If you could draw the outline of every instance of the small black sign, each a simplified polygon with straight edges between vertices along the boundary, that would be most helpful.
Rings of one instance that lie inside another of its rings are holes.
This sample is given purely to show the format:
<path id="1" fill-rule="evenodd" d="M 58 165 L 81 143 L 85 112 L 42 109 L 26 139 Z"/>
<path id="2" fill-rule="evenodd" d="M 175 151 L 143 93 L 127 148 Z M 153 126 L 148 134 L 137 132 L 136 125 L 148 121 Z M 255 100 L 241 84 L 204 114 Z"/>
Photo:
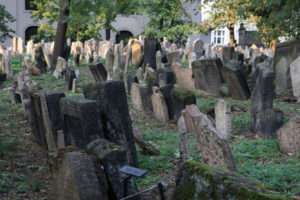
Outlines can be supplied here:
<path id="1" fill-rule="evenodd" d="M 121 172 L 129 175 L 134 176 L 139 178 L 143 176 L 148 172 L 145 170 L 140 169 L 126 165 L 124 166 L 120 169 L 118 170 Z"/>

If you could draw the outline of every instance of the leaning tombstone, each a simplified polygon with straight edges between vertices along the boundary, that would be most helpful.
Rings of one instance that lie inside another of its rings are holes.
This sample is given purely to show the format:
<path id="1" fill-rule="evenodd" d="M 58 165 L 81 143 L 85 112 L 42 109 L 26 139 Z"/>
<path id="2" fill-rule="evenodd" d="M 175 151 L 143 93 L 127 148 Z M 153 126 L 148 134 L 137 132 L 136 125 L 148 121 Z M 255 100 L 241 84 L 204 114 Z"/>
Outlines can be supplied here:
<path id="1" fill-rule="evenodd" d="M 154 114 L 157 119 L 163 123 L 166 123 L 169 119 L 168 108 L 164 98 L 158 87 L 153 86 L 155 87 L 151 88 L 153 89 L 153 94 L 151 95 L 151 99 L 152 101 Z"/>
<path id="2" fill-rule="evenodd" d="M 67 98 L 62 98 L 60 101 L 60 107 L 62 115 L 63 121 L 63 129 L 65 141 L 65 145 L 71 145 L 76 146 L 80 148 L 85 149 L 87 144 L 92 141 L 98 138 L 103 138 L 103 133 L 99 110 L 98 107 L 98 101 L 92 100 L 83 99 Z"/>
<path id="3" fill-rule="evenodd" d="M 293 91 L 293 95 L 298 98 L 298 101 L 300 101 L 300 55 L 295 61 L 290 64 L 290 72 L 292 85 Z"/>
<path id="4" fill-rule="evenodd" d="M 50 69 L 53 55 L 51 53 L 47 46 L 43 45 L 42 46 L 42 50 L 44 58 L 49 69 Z"/>
<path id="5" fill-rule="evenodd" d="M 73 67 L 71 66 L 70 66 L 66 68 L 64 72 L 65 82 L 65 86 L 66 90 L 72 90 L 73 79 L 77 78 L 76 77 L 76 75 Z"/>
<path id="6" fill-rule="evenodd" d="M 110 141 L 123 146 L 127 151 L 127 156 L 129 163 L 133 166 L 137 166 L 137 155 L 134 140 L 130 117 L 129 113 L 126 93 L 125 88 L 123 81 L 105 81 L 107 82 L 95 83 L 89 84 L 83 87 L 83 91 L 85 98 L 93 100 L 97 100 L 99 103 L 99 107 L 104 128 L 104 137 Z"/>
<path id="7" fill-rule="evenodd" d="M 180 160 L 183 162 L 189 159 L 189 155 L 188 140 L 187 131 L 185 123 L 183 116 L 181 116 L 178 120 L 177 124 L 178 128 L 179 142 L 178 141 L 180 156 Z"/>
<path id="8" fill-rule="evenodd" d="M 174 114 L 174 118 L 177 122 L 181 115 L 181 111 L 185 108 L 186 105 L 196 104 L 196 98 L 194 94 L 189 90 L 185 88 L 181 87 L 174 87 L 171 91 L 171 98 Z"/>
<path id="9" fill-rule="evenodd" d="M 96 82 L 102 82 L 107 80 L 107 72 L 105 68 L 102 64 L 101 62 L 96 62 L 98 63 L 93 63 L 89 64 L 89 68 L 92 73 L 93 76 Z"/>
<path id="10" fill-rule="evenodd" d="M 176 60 L 179 59 L 180 59 L 180 55 L 179 51 L 173 51 L 175 52 L 171 52 L 167 53 L 167 55 L 168 63 L 172 64 L 175 58 Z"/>
<path id="11" fill-rule="evenodd" d="M 160 45 L 157 38 L 145 38 L 144 53 L 144 63 L 145 67 L 149 62 L 151 68 L 156 69 L 156 53 L 159 49 L 158 45 L 159 46 Z"/>
<path id="12" fill-rule="evenodd" d="M 178 61 L 173 63 L 173 70 L 175 75 L 176 81 L 176 83 L 182 87 L 191 89 L 195 89 L 195 81 L 193 75 L 192 69 L 190 68 L 184 68 L 180 62 Z"/>
<path id="13" fill-rule="evenodd" d="M 294 156 L 296 156 L 300 151 L 300 116 L 296 116 L 291 119 L 283 126 L 277 131 L 277 135 L 280 148 L 280 151 L 287 154 Z"/>
<path id="14" fill-rule="evenodd" d="M 138 77 L 135 75 L 129 74 L 127 77 L 127 89 L 129 96 L 131 93 L 131 87 L 133 83 L 137 83 L 138 85 L 139 82 Z"/>
<path id="15" fill-rule="evenodd" d="M 35 45 L 35 56 L 36 66 L 39 70 L 41 73 L 45 73 L 47 70 L 47 64 L 44 57 L 43 53 L 42 46 L 40 43 L 39 45 Z"/>
<path id="16" fill-rule="evenodd" d="M 161 51 L 157 51 L 156 54 L 156 63 L 157 69 L 160 69 L 162 66 L 162 55 Z"/>
<path id="17" fill-rule="evenodd" d="M 226 63 L 233 58 L 234 48 L 233 46 L 226 46 L 228 47 L 223 47 L 223 63 Z"/>
<path id="18" fill-rule="evenodd" d="M 21 100 L 20 93 L 15 91 L 12 87 L 9 87 L 8 90 L 10 97 L 11 102 L 12 104 L 16 104 L 21 103 Z"/>
<path id="19" fill-rule="evenodd" d="M 204 43 L 201 39 L 198 39 L 194 41 L 193 44 L 193 49 L 197 56 L 197 58 L 199 58 L 205 54 L 205 51 L 203 47 Z"/>
<path id="20" fill-rule="evenodd" d="M 85 200 L 89 199 L 94 200 L 94 199 L 109 200 L 109 186 L 106 175 L 98 159 L 93 156 L 83 153 L 74 151 L 72 152 L 67 152 L 63 154 L 62 159 L 54 158 L 57 161 L 53 163 L 55 171 L 54 170 L 54 175 L 48 195 L 48 200 Z"/>
<path id="21" fill-rule="evenodd" d="M 87 148 L 89 152 L 93 154 L 99 158 L 101 163 L 104 167 L 105 172 L 107 179 L 110 191 L 111 199 L 121 199 L 128 195 L 132 195 L 137 193 L 137 187 L 135 183 L 135 179 L 129 177 L 128 175 L 121 172 L 121 168 L 129 164 L 126 158 L 127 153 L 125 148 L 117 145 L 111 142 L 104 139 L 97 139 L 88 144 Z M 139 198 L 134 198 L 135 200 L 139 200 Z"/>
<path id="22" fill-rule="evenodd" d="M 174 119 L 174 111 L 172 101 L 171 95 L 171 91 L 174 87 L 173 84 L 167 84 L 169 85 L 162 86 L 161 85 L 160 90 L 162 94 L 164 97 L 166 104 L 168 108 L 169 120 Z"/>
<path id="23" fill-rule="evenodd" d="M 220 99 L 217 103 L 215 107 L 215 114 L 216 128 L 221 134 L 225 139 L 231 139 L 232 137 L 232 128 L 233 118 L 231 112 L 231 108 L 228 102 L 227 103 L 224 99 Z"/>
<path id="24" fill-rule="evenodd" d="M 198 105 L 189 105 L 185 106 L 185 110 L 183 113 L 185 124 L 189 126 L 191 130 L 198 134 L 198 151 L 203 162 L 218 168 L 223 168 L 235 171 L 236 169 L 232 154 L 227 141 L 216 129 L 213 120 L 207 115 L 199 111 Z"/>
<path id="25" fill-rule="evenodd" d="M 143 58 L 144 53 L 143 55 L 143 53 L 144 49 L 142 44 L 141 42 L 137 40 L 133 40 L 131 45 L 130 43 L 130 45 L 132 48 L 132 58 L 131 63 L 137 67 L 138 67 L 141 65 Z"/>
<path id="26" fill-rule="evenodd" d="M 146 97 L 147 89 L 145 84 L 132 83 L 131 86 L 131 93 L 130 93 L 132 100 L 133 108 L 141 112 L 147 112 L 148 110 L 147 102 Z"/>
<path id="27" fill-rule="evenodd" d="M 157 70 L 156 74 L 159 87 L 162 87 L 169 84 L 175 84 L 176 80 L 175 79 L 175 75 L 172 70 L 165 68 L 161 68 Z"/>
<path id="28" fill-rule="evenodd" d="M 114 61 L 114 55 L 111 49 L 109 49 L 106 54 L 105 60 L 106 66 L 107 71 L 113 71 Z"/>

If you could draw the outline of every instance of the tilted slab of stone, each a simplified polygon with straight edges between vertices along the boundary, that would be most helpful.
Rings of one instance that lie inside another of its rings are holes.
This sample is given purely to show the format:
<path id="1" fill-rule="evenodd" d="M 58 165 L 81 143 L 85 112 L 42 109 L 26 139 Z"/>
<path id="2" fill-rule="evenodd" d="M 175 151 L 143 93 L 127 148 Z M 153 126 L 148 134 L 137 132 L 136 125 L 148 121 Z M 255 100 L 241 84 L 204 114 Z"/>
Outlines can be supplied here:
<path id="1" fill-rule="evenodd" d="M 186 126 L 185 121 L 183 116 L 181 116 L 178 120 L 177 124 L 178 128 L 179 142 L 178 141 L 179 146 L 180 158 L 181 161 L 187 161 L 185 160 L 189 159 L 188 139 L 187 133 L 188 133 Z M 184 111 L 185 110 L 181 111 L 184 112 Z"/>
<path id="2" fill-rule="evenodd" d="M 88 149 L 89 152 L 97 156 L 100 160 L 104 167 L 104 170 L 107 176 L 107 178 L 113 194 L 111 199 L 120 199 L 124 197 L 124 180 L 128 175 L 119 172 L 119 169 L 123 167 L 124 165 L 128 165 L 128 162 L 126 158 L 126 150 L 120 146 L 119 146 L 104 139 L 98 139 L 88 144 Z M 128 180 L 127 191 L 127 195 L 137 194 L 137 188 L 135 182 L 136 181 L 132 178 Z"/>
<path id="3" fill-rule="evenodd" d="M 224 200 L 228 199 L 243 200 L 249 199 L 254 200 L 254 199 L 269 200 L 282 200 L 287 199 L 278 193 L 274 191 L 270 187 L 260 184 L 240 175 L 220 169 L 216 169 L 202 163 L 194 161 L 187 161 L 181 168 L 177 176 L 176 181 L 176 185 L 174 197 L 174 200 L 182 200 L 187 199 L 191 200 L 208 199 Z"/>
<path id="4" fill-rule="evenodd" d="M 231 108 L 228 102 L 227 103 L 224 99 L 220 99 L 217 103 L 215 107 L 215 114 L 216 124 L 216 128 L 222 135 L 225 139 L 230 139 L 232 136 L 232 128 L 233 118 L 231 112 Z"/>
<path id="5" fill-rule="evenodd" d="M 187 130 L 190 131 L 192 130 L 198 134 L 198 151 L 203 162 L 210 165 L 220 168 L 226 168 L 232 170 L 236 170 L 234 161 L 228 143 L 225 138 L 221 134 L 221 133 L 216 130 L 215 125 L 212 119 L 211 119 L 205 114 L 199 111 L 198 105 L 189 105 L 185 107 L 185 112 L 183 112 L 184 119 L 187 126 Z"/>
<path id="6" fill-rule="evenodd" d="M 156 51 L 159 50 L 159 46 L 160 46 L 159 42 L 157 38 L 145 38 L 144 45 L 144 63 L 145 67 L 149 62 L 151 68 L 156 69 Z"/>
<path id="7" fill-rule="evenodd" d="M 68 152 L 63 155 L 63 160 L 59 164 L 57 174 L 52 183 L 48 196 L 48 200 L 91 200 L 109 200 L 108 194 L 109 186 L 107 182 L 105 173 L 95 159 L 85 154 L 78 152 Z"/>
<path id="8" fill-rule="evenodd" d="M 176 79 L 176 83 L 182 87 L 183 87 L 191 89 L 195 89 L 195 81 L 193 77 L 193 73 L 191 68 L 183 68 L 180 62 L 174 62 L 173 65 L 173 70 L 175 74 Z"/>
<path id="9" fill-rule="evenodd" d="M 133 107 L 135 109 L 142 112 L 146 112 L 148 111 L 146 96 L 147 89 L 145 84 L 142 84 L 132 83 L 131 88 L 131 95 Z"/>
<path id="10" fill-rule="evenodd" d="M 60 106 L 63 119 L 63 128 L 65 139 L 65 145 L 71 145 L 76 146 L 80 148 L 85 149 L 87 144 L 92 141 L 98 138 L 103 138 L 103 132 L 98 105 L 98 101 L 92 100 L 83 99 L 67 98 L 62 98 L 60 101 Z"/>
<path id="11" fill-rule="evenodd" d="M 99 104 L 100 113 L 103 126 L 104 133 L 104 137 L 108 140 L 122 146 L 127 150 L 127 154 L 129 162 L 132 166 L 137 166 L 137 155 L 134 140 L 133 132 L 128 108 L 127 97 L 123 81 L 105 81 L 107 82 L 95 83 L 89 84 L 83 87 L 83 92 L 86 99 L 97 100 Z"/>
<path id="12" fill-rule="evenodd" d="M 107 79 L 107 75 L 108 75 L 106 70 L 104 66 L 103 66 L 101 62 L 96 62 L 98 63 L 93 63 L 89 64 L 89 68 L 92 73 L 93 76 L 96 82 L 100 82 L 108 80 Z"/>
<path id="13" fill-rule="evenodd" d="M 293 91 L 294 96 L 298 98 L 299 100 L 300 98 L 300 55 L 295 61 L 290 64 L 290 72 L 292 85 Z"/>
<path id="14" fill-rule="evenodd" d="M 280 149 L 281 152 L 286 153 L 292 155 L 296 155 L 299 151 L 300 153 L 300 116 L 296 116 L 288 121 L 285 125 L 280 128 L 276 133 L 278 138 Z"/>
<path id="15" fill-rule="evenodd" d="M 157 119 L 163 123 L 166 123 L 169 119 L 168 108 L 164 98 L 158 87 L 153 87 L 153 94 L 151 96 L 153 106 L 154 114 Z"/>

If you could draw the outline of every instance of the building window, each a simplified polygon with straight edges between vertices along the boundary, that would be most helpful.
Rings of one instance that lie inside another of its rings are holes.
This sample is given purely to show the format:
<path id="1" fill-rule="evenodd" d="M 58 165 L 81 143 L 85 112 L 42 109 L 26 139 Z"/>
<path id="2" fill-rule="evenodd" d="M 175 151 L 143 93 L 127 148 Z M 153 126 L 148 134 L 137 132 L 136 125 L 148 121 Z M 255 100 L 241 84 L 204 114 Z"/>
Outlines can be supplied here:
<path id="1" fill-rule="evenodd" d="M 129 40 L 129 39 L 133 38 L 133 34 L 131 32 L 127 31 L 120 31 L 116 36 L 116 43 L 119 43 L 122 39 L 125 45 L 127 45 Z"/>
<path id="2" fill-rule="evenodd" d="M 36 35 L 38 32 L 38 28 L 40 27 L 35 26 L 32 26 L 28 27 L 25 31 L 25 39 L 26 43 L 30 40 L 32 36 Z"/>
<path id="3" fill-rule="evenodd" d="M 224 43 L 225 37 L 225 33 L 224 29 L 223 31 L 217 30 L 219 31 L 214 31 L 213 38 L 214 44 L 219 45 L 223 45 Z"/>
<path id="4" fill-rule="evenodd" d="M 37 9 L 36 5 L 32 5 L 31 2 L 34 0 L 25 0 L 25 10 L 37 10 Z"/>

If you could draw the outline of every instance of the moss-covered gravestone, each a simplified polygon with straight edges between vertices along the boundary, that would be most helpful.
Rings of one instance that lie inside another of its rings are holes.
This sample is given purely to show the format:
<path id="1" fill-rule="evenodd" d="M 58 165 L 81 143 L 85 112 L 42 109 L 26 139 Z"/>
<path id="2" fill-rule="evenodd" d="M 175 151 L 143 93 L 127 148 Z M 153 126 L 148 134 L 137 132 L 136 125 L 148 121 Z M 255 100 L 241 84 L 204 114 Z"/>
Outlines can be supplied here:
<path id="1" fill-rule="evenodd" d="M 89 68 L 96 82 L 99 82 L 106 81 L 107 77 L 107 75 L 108 75 L 106 70 L 104 66 L 103 66 L 101 62 L 96 62 L 98 63 L 93 63 L 89 64 Z"/>
<path id="2" fill-rule="evenodd" d="M 176 187 L 174 196 L 174 200 L 208 200 L 206 199 L 223 200 L 231 199 L 238 200 L 283 200 L 287 198 L 285 198 L 270 188 L 266 186 L 253 181 L 237 174 L 220 169 L 216 169 L 209 166 L 205 164 L 193 161 L 187 161 L 181 168 L 177 176 L 176 181 Z"/>

